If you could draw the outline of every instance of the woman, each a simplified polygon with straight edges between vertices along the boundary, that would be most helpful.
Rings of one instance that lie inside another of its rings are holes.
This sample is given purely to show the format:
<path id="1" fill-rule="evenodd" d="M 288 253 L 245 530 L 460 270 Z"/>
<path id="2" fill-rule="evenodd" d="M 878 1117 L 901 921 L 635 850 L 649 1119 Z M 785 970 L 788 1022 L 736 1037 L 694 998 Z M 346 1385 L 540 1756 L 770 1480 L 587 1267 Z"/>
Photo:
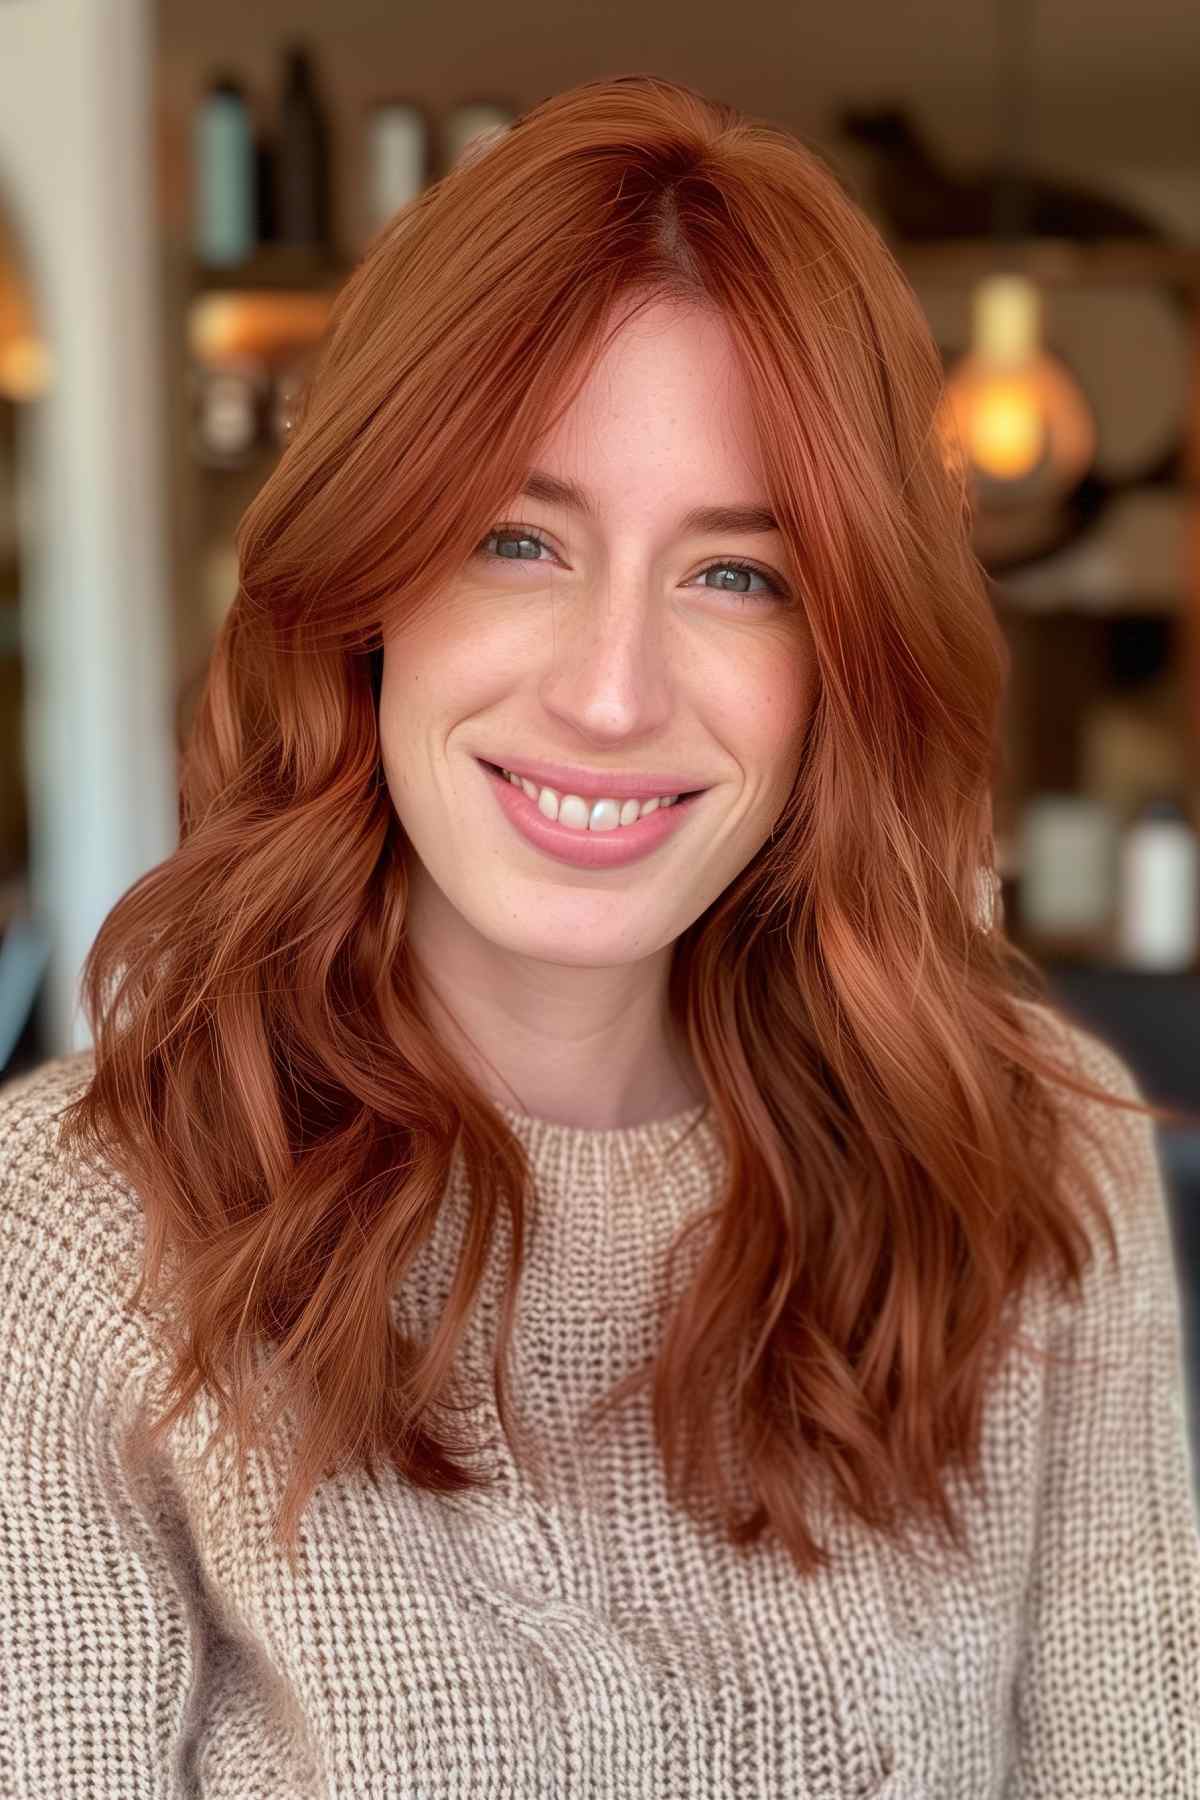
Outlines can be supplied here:
<path id="1" fill-rule="evenodd" d="M 1200 1570 L 1182 1418 L 1180 1315 L 1150 1108 L 1119 1058 L 1045 1004 L 1037 975 L 990 917 L 990 808 L 1006 657 L 970 541 L 961 464 L 935 430 L 941 366 L 919 307 L 882 241 L 811 149 L 682 86 L 629 76 L 553 96 L 392 220 L 342 291 L 295 436 L 239 527 L 240 580 L 182 761 L 181 843 L 105 919 L 84 973 L 95 1051 L 50 1062 L 6 1091 L 2 1589 L 9 1607 L 8 1785 L 23 1795 L 905 1796 L 1176 1795 L 1200 1791 Z"/>

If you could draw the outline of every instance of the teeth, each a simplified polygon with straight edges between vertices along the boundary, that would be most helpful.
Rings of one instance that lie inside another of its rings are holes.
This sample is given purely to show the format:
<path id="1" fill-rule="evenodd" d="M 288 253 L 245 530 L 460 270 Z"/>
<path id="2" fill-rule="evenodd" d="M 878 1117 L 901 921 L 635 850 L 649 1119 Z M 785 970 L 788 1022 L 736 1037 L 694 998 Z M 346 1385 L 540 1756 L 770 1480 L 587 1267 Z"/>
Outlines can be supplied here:
<path id="1" fill-rule="evenodd" d="M 662 807 L 674 805 L 680 796 L 657 796 L 641 801 L 631 798 L 624 801 L 605 797 L 588 802 L 580 796 L 569 794 L 561 796 L 552 788 L 538 785 L 531 780 L 504 769 L 503 775 L 513 784 L 520 787 L 538 806 L 543 815 L 578 830 L 606 831 L 631 824 Z"/>

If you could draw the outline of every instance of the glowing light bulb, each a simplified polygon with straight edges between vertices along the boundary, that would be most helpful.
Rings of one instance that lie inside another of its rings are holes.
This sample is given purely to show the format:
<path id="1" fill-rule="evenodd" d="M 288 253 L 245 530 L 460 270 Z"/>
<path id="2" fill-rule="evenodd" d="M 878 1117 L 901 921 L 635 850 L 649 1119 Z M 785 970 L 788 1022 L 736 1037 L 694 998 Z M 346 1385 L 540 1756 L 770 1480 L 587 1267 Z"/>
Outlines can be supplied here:
<path id="1" fill-rule="evenodd" d="M 1012 376 L 983 377 L 976 386 L 965 424 L 965 442 L 971 461 L 990 476 L 1000 479 L 1015 479 L 1026 475 L 1040 462 L 1046 451 L 1047 435 L 1036 385 L 1028 373 Z"/>
<path id="2" fill-rule="evenodd" d="M 1036 286 L 1024 276 L 998 273 L 982 281 L 974 294 L 971 350 L 954 365 L 946 380 L 942 422 L 943 433 L 956 441 L 974 477 L 994 491 L 1042 477 L 1045 485 L 1064 490 L 1088 471 L 1096 451 L 1096 430 L 1091 411 L 1079 387 L 1060 362 L 1044 350 L 1040 340 L 1041 300 Z"/>

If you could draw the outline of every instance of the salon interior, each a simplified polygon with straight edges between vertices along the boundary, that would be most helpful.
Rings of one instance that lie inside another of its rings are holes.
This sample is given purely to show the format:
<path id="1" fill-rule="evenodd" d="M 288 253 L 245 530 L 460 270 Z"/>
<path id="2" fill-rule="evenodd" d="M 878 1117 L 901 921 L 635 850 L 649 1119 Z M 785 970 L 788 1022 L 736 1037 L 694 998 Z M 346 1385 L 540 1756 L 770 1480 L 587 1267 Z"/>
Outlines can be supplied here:
<path id="1" fill-rule="evenodd" d="M 176 758 L 209 651 L 237 584 L 234 527 L 287 441 L 294 403 L 338 287 L 388 216 L 536 100 L 593 75 L 643 70 L 682 80 L 798 132 L 823 153 L 885 236 L 924 306 L 947 370 L 946 397 L 972 461 L 975 547 L 1012 655 L 994 815 L 1004 927 L 1045 972 L 1051 997 L 1124 1054 L 1149 1098 L 1200 1116 L 1200 135 L 1200 41 L 1193 0 L 1080 9 L 1060 0 L 921 0 L 916 8 L 853 0 L 832 12 L 752 0 L 736 14 L 681 0 L 548 16 L 539 0 L 499 13 L 489 0 L 465 0 L 451 23 L 438 6 L 303 0 L 10 0 L 0 8 L 0 1084 L 45 1058 L 87 1045 L 74 986 L 84 953 L 112 901 L 177 842 Z M 1183 1284 L 1193 1445 L 1200 1446 L 1200 1124 L 1156 1126 Z"/>

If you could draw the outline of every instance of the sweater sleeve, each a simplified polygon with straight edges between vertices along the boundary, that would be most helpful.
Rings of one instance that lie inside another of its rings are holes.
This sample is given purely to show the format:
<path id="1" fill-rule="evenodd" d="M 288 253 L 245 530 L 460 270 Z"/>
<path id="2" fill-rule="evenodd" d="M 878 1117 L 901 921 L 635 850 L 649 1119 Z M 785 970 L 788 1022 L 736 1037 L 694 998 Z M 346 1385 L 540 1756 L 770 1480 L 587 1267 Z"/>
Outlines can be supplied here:
<path id="1" fill-rule="evenodd" d="M 1189 1800 L 1200 1794 L 1200 1538 L 1187 1433 L 1180 1294 L 1154 1120 L 1085 1102 L 1090 1112 L 1105 1114 L 1093 1142 L 1106 1144 L 1104 1193 L 1123 1263 L 1115 1270 L 1102 1238 L 1084 1277 L 1083 1299 L 1060 1298 L 1052 1350 L 1069 1360 L 1046 1367 L 1046 1429 L 1038 1523 L 1015 1692 L 1016 1753 L 1006 1800 Z M 1128 1097 L 1145 1098 L 1127 1066 L 1102 1040 L 1077 1030 L 1086 1076 Z"/>
<path id="2" fill-rule="evenodd" d="M 104 1257 L 114 1247 L 113 1227 L 90 1189 L 64 1185 L 33 1085 L 0 1092 L 0 1662 L 4 1667 L 0 1711 L 0 1792 L 31 1800 L 178 1800 L 192 1793 L 181 1754 L 198 1652 L 196 1617 L 190 1604 L 186 1564 L 153 1478 L 129 1464 L 121 1445 L 151 1344 L 144 1325 L 123 1313 L 103 1274 Z"/>

